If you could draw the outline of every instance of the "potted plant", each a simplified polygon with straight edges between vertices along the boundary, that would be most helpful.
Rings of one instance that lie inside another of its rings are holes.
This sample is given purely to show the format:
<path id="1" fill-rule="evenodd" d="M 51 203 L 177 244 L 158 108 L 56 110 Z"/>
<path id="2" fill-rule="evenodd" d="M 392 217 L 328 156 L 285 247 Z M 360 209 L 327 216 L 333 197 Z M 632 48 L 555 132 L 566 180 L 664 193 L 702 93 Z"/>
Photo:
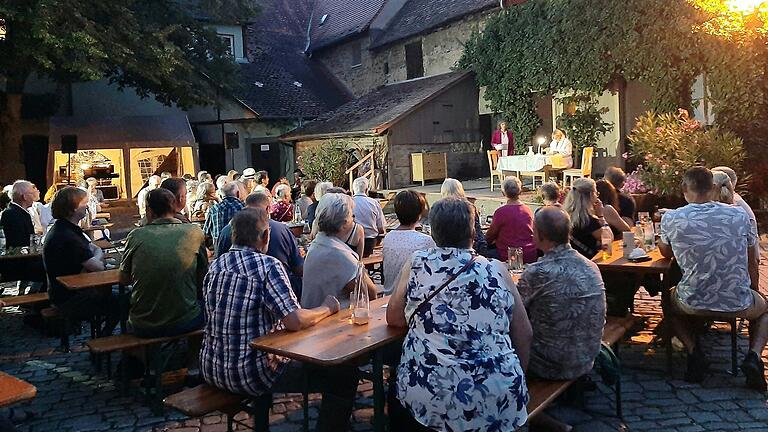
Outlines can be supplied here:
<path id="1" fill-rule="evenodd" d="M 657 195 L 663 201 L 659 204 L 683 204 L 680 183 L 685 170 L 697 165 L 710 167 L 725 165 L 739 171 L 744 158 L 743 141 L 731 132 L 723 131 L 716 127 L 703 128 L 698 121 L 690 118 L 686 110 L 680 109 L 676 113 L 662 114 L 648 112 L 640 117 L 629 137 L 632 148 L 631 158 L 643 166 L 638 174 L 650 191 Z"/>
<path id="2" fill-rule="evenodd" d="M 627 174 L 622 190 L 624 192 L 631 195 L 635 203 L 637 212 L 652 212 L 658 201 L 658 197 L 651 192 L 643 177 L 644 173 L 643 166 L 639 165 L 635 170 Z"/>
<path id="3" fill-rule="evenodd" d="M 565 133 L 573 145 L 573 159 L 575 167 L 580 168 L 582 148 L 596 145 L 599 139 L 614 127 L 611 123 L 603 122 L 602 115 L 608 112 L 608 107 L 599 107 L 597 96 L 591 93 L 577 93 L 556 100 L 564 105 L 564 112 L 556 118 L 557 127 Z"/>

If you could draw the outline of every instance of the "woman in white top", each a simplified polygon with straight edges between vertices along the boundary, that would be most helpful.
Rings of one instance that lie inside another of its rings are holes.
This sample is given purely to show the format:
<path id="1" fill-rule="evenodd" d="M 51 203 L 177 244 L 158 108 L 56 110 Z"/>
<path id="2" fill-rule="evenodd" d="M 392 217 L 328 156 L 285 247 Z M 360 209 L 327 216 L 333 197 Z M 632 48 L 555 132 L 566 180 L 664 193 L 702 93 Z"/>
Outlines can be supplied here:
<path id="1" fill-rule="evenodd" d="M 552 142 L 550 143 L 549 152 L 551 154 L 562 154 L 565 160 L 568 169 L 573 167 L 572 152 L 572 142 L 565 136 L 564 132 L 556 128 L 552 135 Z"/>
<path id="2" fill-rule="evenodd" d="M 396 229 L 387 233 L 383 241 L 382 254 L 384 258 L 383 266 L 384 272 L 384 293 L 388 295 L 392 292 L 401 270 L 405 263 L 409 261 L 413 252 L 424 250 L 435 247 L 435 243 L 432 237 L 414 230 L 426 206 L 426 200 L 422 195 L 412 190 L 406 190 L 398 193 L 394 199 L 394 208 L 400 224 Z"/>

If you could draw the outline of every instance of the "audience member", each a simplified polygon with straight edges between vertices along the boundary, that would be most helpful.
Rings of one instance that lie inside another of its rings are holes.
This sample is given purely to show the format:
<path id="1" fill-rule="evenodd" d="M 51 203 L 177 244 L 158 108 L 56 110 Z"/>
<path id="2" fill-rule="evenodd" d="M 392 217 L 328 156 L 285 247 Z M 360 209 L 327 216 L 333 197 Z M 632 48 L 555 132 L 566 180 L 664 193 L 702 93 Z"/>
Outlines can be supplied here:
<path id="1" fill-rule="evenodd" d="M 215 183 L 217 190 L 221 191 L 225 185 L 231 182 L 231 180 L 226 176 L 222 175 L 218 175 L 216 178 Z"/>
<path id="2" fill-rule="evenodd" d="M 430 212 L 431 231 L 437 247 L 416 252 L 403 268 L 386 312 L 388 326 L 408 327 L 400 363 L 396 373 L 396 393 L 399 404 L 390 397 L 390 415 L 394 416 L 392 430 L 422 431 L 433 430 L 488 430 L 511 431 L 520 428 L 527 420 L 526 404 L 529 398 L 524 377 L 531 341 L 531 329 L 522 301 L 505 265 L 476 255 L 473 250 L 475 208 L 464 199 L 447 198 L 434 203 Z M 396 422 L 402 411 L 401 404 L 412 419 Z"/>
<path id="3" fill-rule="evenodd" d="M 206 182 L 213 183 L 211 175 L 206 171 L 199 171 L 197 177 L 199 183 L 204 183 Z"/>
<path id="4" fill-rule="evenodd" d="M 7 185 L 2 188 L 2 192 L 0 194 L 0 212 L 8 207 L 12 201 L 11 197 L 12 193 L 12 185 Z"/>
<path id="5" fill-rule="evenodd" d="M 244 184 L 249 194 L 253 192 L 256 185 L 255 181 L 256 175 L 256 170 L 252 168 L 246 168 L 243 172 L 241 177 L 240 177 L 239 181 Z"/>
<path id="6" fill-rule="evenodd" d="M 277 192 L 277 188 L 282 185 L 285 185 L 290 187 L 290 183 L 286 177 L 280 177 L 277 182 L 273 185 L 271 192 L 271 196 L 275 197 L 276 199 Z"/>
<path id="7" fill-rule="evenodd" d="M 354 209 L 354 213 L 355 221 L 363 227 L 365 235 L 365 240 L 363 256 L 366 257 L 372 254 L 373 250 L 376 245 L 378 240 L 378 236 L 385 234 L 385 229 L 386 223 L 380 203 L 375 199 L 368 197 L 369 183 L 368 179 L 364 177 L 358 177 L 353 182 L 352 187 L 354 194 L 353 199 L 355 204 Z"/>
<path id="8" fill-rule="evenodd" d="M 688 355 L 685 379 L 694 382 L 702 381 L 707 375 L 708 362 L 695 335 L 697 327 L 694 323 L 697 315 L 716 316 L 723 318 L 744 318 L 750 320 L 750 342 L 749 349 L 741 366 L 748 386 L 766 392 L 766 384 L 761 356 L 768 339 L 768 310 L 765 297 L 758 291 L 759 275 L 755 260 L 749 258 L 757 241 L 750 228 L 749 216 L 741 208 L 712 201 L 713 185 L 713 174 L 705 167 L 692 167 L 684 174 L 682 189 L 688 205 L 678 209 L 668 211 L 662 216 L 661 227 L 660 253 L 667 257 L 675 257 L 682 272 L 682 279 L 669 295 L 675 313 L 669 315 L 672 328 L 685 346 Z"/>
<path id="9" fill-rule="evenodd" d="M 476 252 L 488 258 L 494 258 L 498 257 L 496 250 L 492 249 L 488 246 L 487 240 L 483 232 L 479 212 L 473 203 L 469 203 L 475 208 L 475 236 L 473 246 Z M 458 180 L 451 178 L 446 178 L 441 186 L 441 196 L 444 198 L 451 198 L 467 199 L 465 193 L 463 186 Z"/>
<path id="10" fill-rule="evenodd" d="M 192 215 L 197 219 L 203 219 L 210 208 L 219 202 L 219 198 L 216 194 L 216 188 L 211 182 L 203 182 L 198 185 L 197 192 L 192 207 Z"/>
<path id="11" fill-rule="evenodd" d="M 311 225 L 308 216 L 308 210 L 311 205 L 316 202 L 314 195 L 314 190 L 318 182 L 314 180 L 309 180 L 302 183 L 303 189 L 303 196 L 300 197 L 296 203 L 296 206 L 298 206 L 300 213 L 302 219 Z"/>
<path id="12" fill-rule="evenodd" d="M 620 206 L 619 195 L 615 187 L 606 180 L 602 179 L 595 182 L 598 198 L 603 205 L 603 214 L 605 219 L 612 231 L 615 239 L 622 239 L 622 232 L 627 232 L 632 230 L 631 226 L 620 216 L 620 210 L 618 206 Z"/>
<path id="13" fill-rule="evenodd" d="M 626 174 L 621 168 L 615 167 L 610 167 L 605 170 L 604 178 L 614 186 L 619 195 L 618 198 L 619 199 L 618 208 L 619 214 L 630 227 L 634 226 L 636 205 L 634 200 L 631 195 L 622 191 L 622 189 L 626 180 Z"/>
<path id="14" fill-rule="evenodd" d="M 383 241 L 382 255 L 384 260 L 383 264 L 384 274 L 384 294 L 391 294 L 398 279 L 399 274 L 405 263 L 410 261 L 412 252 L 424 250 L 435 247 L 435 242 L 431 237 L 415 230 L 426 205 L 426 199 L 420 194 L 412 190 L 398 192 L 394 199 L 394 207 L 399 223 L 397 228 L 387 233 Z"/>
<path id="15" fill-rule="evenodd" d="M 232 181 L 236 181 L 240 176 L 240 174 L 237 170 L 231 169 L 233 170 L 229 170 L 227 176 L 230 182 Z"/>
<path id="16" fill-rule="evenodd" d="M 12 184 L 11 195 L 11 202 L 7 208 L 0 213 L 0 221 L 6 242 L 6 247 L 22 247 L 30 245 L 30 235 L 36 234 L 31 216 L 28 210 L 34 202 L 39 200 L 40 194 L 36 186 L 28 181 L 22 180 L 18 180 Z"/>
<path id="17" fill-rule="evenodd" d="M 323 319 L 338 312 L 341 307 L 335 297 L 327 296 L 314 308 L 302 309 L 289 286 L 288 276 L 278 260 L 265 254 L 269 240 L 269 215 L 263 208 L 250 208 L 238 213 L 232 220 L 232 249 L 214 261 L 205 279 L 204 294 L 207 319 L 200 359 L 202 377 L 210 384 L 234 393 L 258 396 L 274 392 L 298 392 L 306 382 L 299 363 L 249 347 L 248 341 L 271 333 L 283 326 L 291 332 L 315 325 Z M 321 387 L 323 394 L 316 430 L 333 432 L 348 430 L 359 377 L 357 366 L 324 367 L 306 375 L 311 387 Z M 269 426 L 268 408 L 257 414 L 254 426 L 256 430 L 267 430 Z"/>
<path id="18" fill-rule="evenodd" d="M 160 175 L 161 180 L 161 184 L 163 180 L 173 177 L 173 176 L 170 172 L 166 171 L 162 171 Z"/>
<path id="19" fill-rule="evenodd" d="M 256 172 L 255 179 L 255 185 L 252 192 L 262 191 L 271 194 L 268 188 L 269 180 L 268 172 L 263 170 Z"/>
<path id="20" fill-rule="evenodd" d="M 729 167 L 719 166 L 712 169 L 713 173 L 718 171 L 727 174 L 730 179 L 733 190 L 733 204 L 738 206 L 745 210 L 750 220 L 750 228 L 753 235 L 759 239 L 759 235 L 757 223 L 755 215 L 752 209 L 746 201 L 735 191 L 738 179 L 735 171 Z M 759 266 L 760 254 L 761 256 L 759 242 L 753 247 L 754 251 L 750 258 L 756 261 L 752 265 Z"/>
<path id="21" fill-rule="evenodd" d="M 286 224 L 270 219 L 269 223 L 270 233 L 267 254 L 278 259 L 285 267 L 288 272 L 296 297 L 301 298 L 302 281 L 304 260 L 298 250 L 295 237 Z M 247 196 L 245 203 L 246 208 L 259 208 L 269 211 L 271 204 L 271 198 L 263 192 L 256 192 Z M 221 256 L 229 250 L 232 244 L 230 223 L 221 230 L 216 248 L 216 256 Z"/>
<path id="22" fill-rule="evenodd" d="M 562 204 L 560 202 L 560 194 L 561 190 L 557 183 L 553 182 L 545 182 L 540 188 L 540 194 L 542 198 L 544 206 L 554 206 L 552 207 L 562 208 Z"/>
<path id="23" fill-rule="evenodd" d="M 148 224 L 130 232 L 127 238 L 120 268 L 121 283 L 132 286 L 129 320 L 133 332 L 140 337 L 161 337 L 182 334 L 203 327 L 204 319 L 198 300 L 198 296 L 208 265 L 207 253 L 203 241 L 203 233 L 197 225 L 183 223 L 175 218 L 176 208 L 176 198 L 170 191 L 161 188 L 149 192 L 147 198 L 148 214 Z"/>
<path id="24" fill-rule="evenodd" d="M 308 207 L 306 220 L 309 225 L 312 226 L 315 218 L 316 210 L 319 201 L 329 188 L 333 187 L 333 182 L 318 182 L 315 187 L 313 194 L 313 203 Z"/>
<path id="25" fill-rule="evenodd" d="M 283 184 L 279 184 L 275 189 L 274 197 L 276 202 L 272 205 L 270 213 L 271 218 L 277 221 L 284 222 L 289 222 L 293 220 L 294 216 L 294 206 L 291 202 L 291 189 L 289 185 Z"/>
<path id="26" fill-rule="evenodd" d="M 92 177 L 88 177 L 86 181 L 88 191 L 91 197 L 102 207 L 109 206 L 105 201 L 104 195 L 102 190 L 97 188 L 98 184 L 97 178 Z"/>
<path id="27" fill-rule="evenodd" d="M 174 204 L 175 218 L 184 223 L 191 223 L 185 212 L 187 205 L 187 193 L 186 182 L 180 178 L 167 178 L 162 182 L 160 187 L 169 191 L 175 196 Z"/>
<path id="28" fill-rule="evenodd" d="M 491 225 L 486 234 L 486 241 L 495 242 L 499 259 L 505 262 L 508 258 L 508 247 L 514 247 L 522 248 L 524 263 L 536 262 L 537 254 L 533 239 L 533 214 L 529 207 L 522 203 L 519 199 L 522 188 L 522 184 L 518 178 L 513 176 L 508 176 L 502 182 L 502 191 L 507 200 L 506 204 L 496 209 Z"/>
<path id="29" fill-rule="evenodd" d="M 224 186 L 223 190 L 224 198 L 222 201 L 210 207 L 207 213 L 203 229 L 204 234 L 212 239 L 215 246 L 221 229 L 231 220 L 235 213 L 241 210 L 244 206 L 240 198 L 240 190 L 237 182 L 233 182 Z"/>
<path id="30" fill-rule="evenodd" d="M 105 336 L 111 334 L 119 320 L 119 311 L 111 294 L 111 288 L 97 288 L 78 290 L 69 290 L 58 281 L 57 277 L 78 274 L 84 272 L 96 272 L 105 270 L 104 255 L 100 248 L 91 243 L 78 224 L 87 212 L 88 198 L 87 192 L 79 188 L 66 186 L 55 195 L 51 204 L 51 209 L 55 222 L 48 233 L 43 248 L 43 261 L 49 284 L 49 298 L 58 311 L 74 323 L 84 320 L 89 320 L 95 315 L 106 314 L 107 318 L 104 328 L 98 334 Z M 68 332 L 72 329 L 64 329 Z"/>
<path id="31" fill-rule="evenodd" d="M 362 277 L 364 286 L 368 288 L 371 298 L 376 298 L 376 287 L 362 268 L 359 257 L 346 243 L 355 232 L 355 224 L 353 219 L 354 201 L 347 195 L 336 193 L 328 193 L 320 200 L 317 210 L 316 220 L 319 229 L 319 233 L 309 247 L 304 266 L 304 273 L 313 276 L 304 280 L 301 301 L 302 306 L 308 308 L 318 307 L 327 295 L 332 295 L 340 299 L 345 306 L 348 304 L 349 294 L 355 286 L 358 277 Z"/>
<path id="32" fill-rule="evenodd" d="M 571 246 L 588 259 L 592 259 L 600 250 L 601 229 L 605 222 L 602 203 L 597 196 L 595 181 L 587 177 L 574 180 L 571 190 L 567 196 L 562 209 L 569 215 L 572 223 Z"/>
<path id="33" fill-rule="evenodd" d="M 137 197 L 137 205 L 139 210 L 139 214 L 142 219 L 146 219 L 146 197 L 147 193 L 153 190 L 158 188 L 161 182 L 160 176 L 152 175 L 147 181 L 147 186 L 143 188 L 138 192 Z"/>

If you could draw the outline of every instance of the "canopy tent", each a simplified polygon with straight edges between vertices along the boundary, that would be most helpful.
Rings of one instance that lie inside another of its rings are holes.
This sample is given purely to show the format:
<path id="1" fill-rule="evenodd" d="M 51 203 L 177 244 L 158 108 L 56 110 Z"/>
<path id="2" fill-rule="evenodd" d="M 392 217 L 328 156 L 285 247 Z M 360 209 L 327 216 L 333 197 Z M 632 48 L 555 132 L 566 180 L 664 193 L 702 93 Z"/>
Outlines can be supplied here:
<path id="1" fill-rule="evenodd" d="M 70 179 L 75 184 L 99 169 L 113 174 L 100 179 L 100 185 L 115 189 L 116 198 L 134 198 L 150 176 L 167 170 L 176 176 L 196 173 L 199 165 L 197 147 L 188 119 L 184 114 L 167 115 L 106 117 L 100 118 L 54 117 L 50 118 L 48 168 L 48 181 L 52 184 L 66 183 Z M 61 138 L 65 135 L 77 135 L 77 153 L 71 154 L 71 159 L 61 151 Z M 66 173 L 68 163 L 71 174 Z"/>

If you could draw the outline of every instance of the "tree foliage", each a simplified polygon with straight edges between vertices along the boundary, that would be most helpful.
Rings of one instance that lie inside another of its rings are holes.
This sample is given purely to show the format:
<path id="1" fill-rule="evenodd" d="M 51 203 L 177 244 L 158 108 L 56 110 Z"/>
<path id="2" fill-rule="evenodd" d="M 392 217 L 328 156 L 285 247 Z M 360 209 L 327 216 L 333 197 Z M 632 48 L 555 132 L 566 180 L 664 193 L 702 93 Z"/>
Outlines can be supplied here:
<path id="1" fill-rule="evenodd" d="M 205 0 L 195 1 L 169 0 L 132 0 L 110 1 L 76 0 L 5 0 L 0 3 L 0 17 L 5 35 L 0 38 L 0 80 L 6 84 L 0 94 L 0 149 L 12 159 L 18 153 L 19 137 L 13 133 L 18 129 L 20 101 L 28 77 L 36 75 L 64 83 L 105 78 L 122 89 L 131 88 L 143 97 L 153 97 L 165 104 L 176 104 L 183 107 L 213 102 L 218 87 L 230 91 L 236 81 L 236 66 L 227 53 L 227 48 L 203 18 L 217 22 L 232 21 L 237 17 L 252 17 L 256 10 L 251 0 Z M 208 14 L 204 17 L 199 16 L 203 9 Z"/>

